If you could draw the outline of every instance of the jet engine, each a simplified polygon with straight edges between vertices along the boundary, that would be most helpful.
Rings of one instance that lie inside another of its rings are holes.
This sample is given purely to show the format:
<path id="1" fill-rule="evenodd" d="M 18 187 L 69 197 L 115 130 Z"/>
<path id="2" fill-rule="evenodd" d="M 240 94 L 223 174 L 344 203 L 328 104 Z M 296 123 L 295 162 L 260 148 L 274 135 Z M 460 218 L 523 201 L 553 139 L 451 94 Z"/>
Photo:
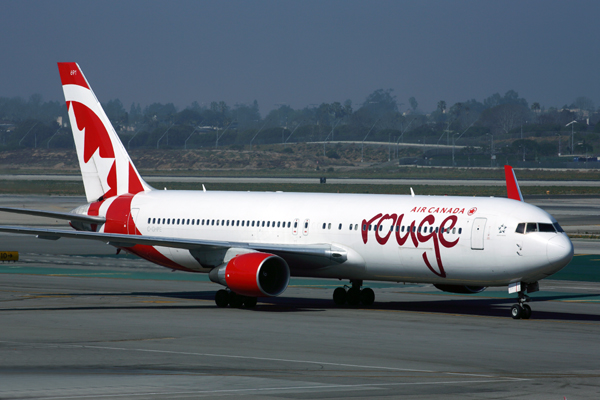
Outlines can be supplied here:
<path id="1" fill-rule="evenodd" d="M 468 294 L 479 293 L 485 290 L 488 287 L 476 286 L 456 285 L 438 284 L 434 284 L 435 287 L 440 290 L 446 292 L 462 294 Z"/>
<path id="2" fill-rule="evenodd" d="M 241 295 L 253 297 L 268 296 L 277 296 L 284 292 L 288 285 L 290 277 L 290 270 L 285 260 L 278 256 L 271 254 L 259 252 L 252 252 L 235 256 L 227 263 L 210 271 L 209 277 L 212 281 L 226 286 L 234 292 Z"/>

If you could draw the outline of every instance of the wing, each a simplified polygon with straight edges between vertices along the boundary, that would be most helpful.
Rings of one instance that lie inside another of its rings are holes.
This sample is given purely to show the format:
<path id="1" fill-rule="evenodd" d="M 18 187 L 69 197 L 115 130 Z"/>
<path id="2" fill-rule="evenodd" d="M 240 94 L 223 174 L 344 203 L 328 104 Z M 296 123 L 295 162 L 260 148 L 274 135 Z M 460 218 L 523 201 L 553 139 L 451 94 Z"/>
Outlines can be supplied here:
<path id="1" fill-rule="evenodd" d="M 99 241 L 120 248 L 128 248 L 137 245 L 157 246 L 187 249 L 198 260 L 215 259 L 215 254 L 223 253 L 232 248 L 248 249 L 272 253 L 284 258 L 293 269 L 313 269 L 341 263 L 347 260 L 347 250 L 328 244 L 294 245 L 259 243 L 248 243 L 190 239 L 184 239 L 169 237 L 134 235 L 81 231 L 34 228 L 11 226 L 0 226 L 0 232 L 34 235 L 41 239 L 56 240 L 62 237 L 78 239 Z M 202 265 L 217 266 L 213 263 L 202 263 Z"/>

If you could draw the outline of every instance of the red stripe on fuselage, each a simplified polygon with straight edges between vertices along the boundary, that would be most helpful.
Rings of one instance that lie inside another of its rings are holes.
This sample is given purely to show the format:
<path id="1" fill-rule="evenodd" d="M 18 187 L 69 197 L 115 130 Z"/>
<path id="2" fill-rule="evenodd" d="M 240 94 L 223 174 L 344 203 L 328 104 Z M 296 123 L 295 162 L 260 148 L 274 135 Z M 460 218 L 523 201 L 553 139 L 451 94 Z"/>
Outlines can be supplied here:
<path id="1" fill-rule="evenodd" d="M 137 228 L 131 214 L 131 203 L 135 194 L 127 194 L 118 197 L 112 202 L 108 208 L 106 215 L 106 221 L 104 227 L 104 233 L 110 233 L 136 235 L 141 235 L 141 233 Z M 149 261 L 159 265 L 174 269 L 191 272 L 196 272 L 174 262 L 162 254 L 152 246 L 146 245 L 135 245 L 124 249 L 127 251 Z"/>

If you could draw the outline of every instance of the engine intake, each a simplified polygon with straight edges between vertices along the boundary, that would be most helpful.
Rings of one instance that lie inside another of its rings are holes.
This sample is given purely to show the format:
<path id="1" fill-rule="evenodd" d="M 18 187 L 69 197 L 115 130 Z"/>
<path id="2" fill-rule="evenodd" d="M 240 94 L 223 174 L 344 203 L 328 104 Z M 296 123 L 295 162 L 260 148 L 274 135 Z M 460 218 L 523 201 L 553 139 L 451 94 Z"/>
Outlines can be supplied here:
<path id="1" fill-rule="evenodd" d="M 455 285 L 438 284 L 434 284 L 435 287 L 440 290 L 446 292 L 462 294 L 468 294 L 479 293 L 485 290 L 488 287 L 477 286 Z"/>
<path id="2" fill-rule="evenodd" d="M 253 252 L 244 254 L 238 255 L 230 260 L 227 264 L 210 271 L 209 278 L 214 282 L 222 284 L 238 294 L 255 297 L 264 296 L 277 296 L 284 292 L 288 285 L 290 277 L 290 272 L 289 267 L 285 261 L 281 257 L 271 254 L 259 252 Z"/>

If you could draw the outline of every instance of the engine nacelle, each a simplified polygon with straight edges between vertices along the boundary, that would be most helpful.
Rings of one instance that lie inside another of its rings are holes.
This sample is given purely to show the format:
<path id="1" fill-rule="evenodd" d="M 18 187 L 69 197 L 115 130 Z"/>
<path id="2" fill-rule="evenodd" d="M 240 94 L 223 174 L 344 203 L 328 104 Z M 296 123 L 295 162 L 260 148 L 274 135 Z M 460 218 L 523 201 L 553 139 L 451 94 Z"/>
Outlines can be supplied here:
<path id="1" fill-rule="evenodd" d="M 257 252 L 249 253 L 238 255 L 230 260 L 227 264 L 210 271 L 209 278 L 214 282 L 219 283 L 227 287 L 237 294 L 254 297 L 267 296 L 277 296 L 284 292 L 288 285 L 290 277 L 289 265 L 280 257 L 272 254 Z"/>
<path id="2" fill-rule="evenodd" d="M 485 290 L 488 287 L 477 286 L 455 285 L 438 284 L 434 284 L 435 287 L 440 290 L 446 292 L 462 294 L 468 294 L 479 293 Z"/>

